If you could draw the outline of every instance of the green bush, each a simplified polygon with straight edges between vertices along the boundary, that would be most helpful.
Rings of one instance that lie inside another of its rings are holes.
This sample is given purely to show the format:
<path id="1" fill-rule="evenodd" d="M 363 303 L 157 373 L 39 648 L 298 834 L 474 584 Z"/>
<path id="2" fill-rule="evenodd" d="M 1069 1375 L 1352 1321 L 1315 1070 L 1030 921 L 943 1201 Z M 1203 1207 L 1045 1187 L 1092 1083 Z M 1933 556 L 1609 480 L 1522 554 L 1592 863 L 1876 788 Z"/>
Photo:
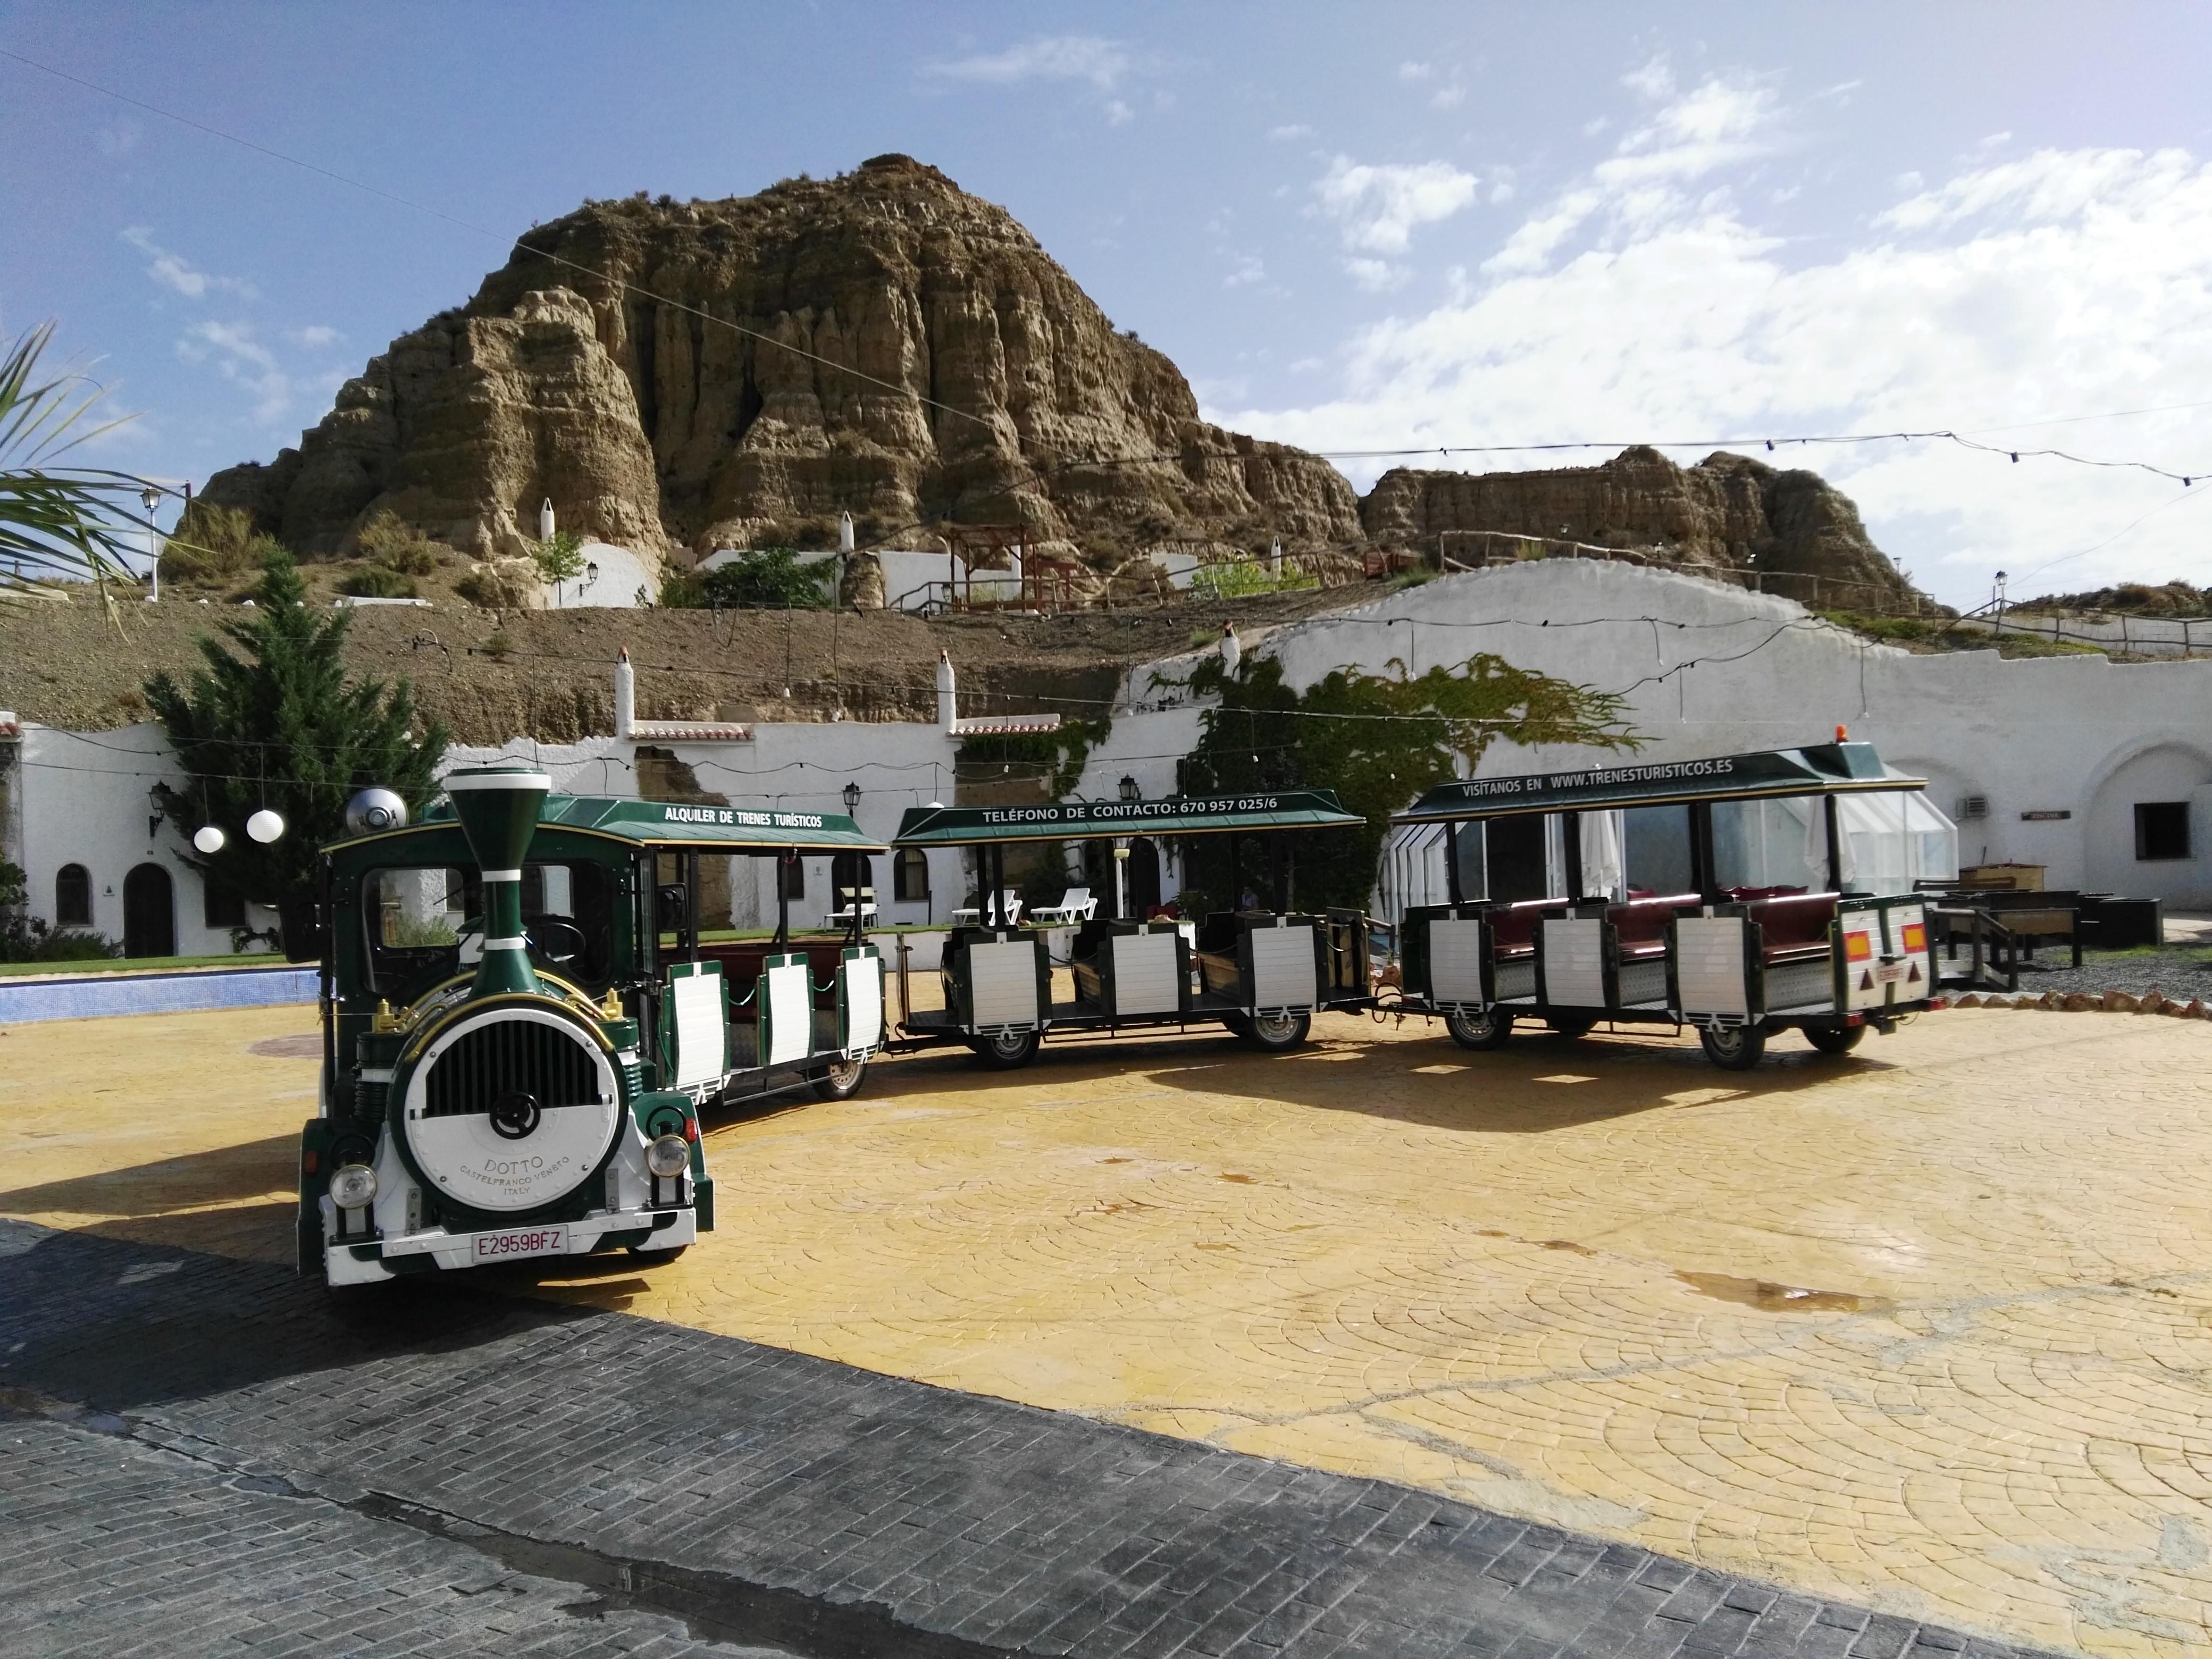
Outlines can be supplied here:
<path id="1" fill-rule="evenodd" d="M 698 574 L 688 571 L 672 572 L 664 577 L 656 602 L 661 609 L 707 609 L 704 581 Z"/>
<path id="2" fill-rule="evenodd" d="M 167 539 L 158 566 L 162 579 L 175 581 L 216 583 L 258 568 L 268 552 L 278 545 L 275 538 L 256 530 L 251 514 L 242 509 L 228 508 L 198 498 L 191 502 Z"/>
<path id="3" fill-rule="evenodd" d="M 1316 577 L 1287 568 L 1280 576 L 1273 575 L 1257 561 L 1238 559 L 1199 566 L 1193 573 L 1191 592 L 1198 599 L 1227 599 L 1315 588 L 1319 585 Z"/>
<path id="4" fill-rule="evenodd" d="M 582 551 L 582 538 L 578 532 L 562 530 L 546 540 L 530 542 L 530 556 L 542 580 L 551 586 L 574 580 L 583 574 L 586 562 Z"/>
<path id="5" fill-rule="evenodd" d="M 339 585 L 339 592 L 349 596 L 368 598 L 414 598 L 418 594 L 417 585 L 412 577 L 380 565 L 371 565 L 346 577 Z"/>
<path id="6" fill-rule="evenodd" d="M 430 575 L 442 565 L 447 550 L 406 523 L 389 508 L 379 512 L 355 537 L 357 554 L 374 564 L 402 575 Z"/>
<path id="7" fill-rule="evenodd" d="M 697 577 L 702 604 L 707 608 L 829 608 L 834 601 L 828 587 L 836 571 L 834 561 L 823 560 L 800 565 L 794 549 L 781 547 L 739 553 L 732 562 Z"/>

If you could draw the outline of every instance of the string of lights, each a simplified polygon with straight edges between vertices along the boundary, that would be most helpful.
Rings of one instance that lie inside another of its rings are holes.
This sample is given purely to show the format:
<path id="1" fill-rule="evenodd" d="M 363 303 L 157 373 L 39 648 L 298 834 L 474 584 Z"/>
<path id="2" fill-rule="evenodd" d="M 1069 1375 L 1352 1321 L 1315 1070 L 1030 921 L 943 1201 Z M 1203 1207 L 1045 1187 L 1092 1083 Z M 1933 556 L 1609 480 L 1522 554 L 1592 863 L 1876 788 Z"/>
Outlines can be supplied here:
<path id="1" fill-rule="evenodd" d="M 854 366 L 532 244 L 529 233 L 514 237 L 46 64 L 2 46 L 2 58 L 235 146 L 430 217 L 618 289 L 627 296 L 642 299 L 781 350 L 996 433 L 993 419 L 929 397 L 908 385 L 867 374 Z M 2178 471 L 2148 461 L 2089 457 L 2056 448 L 2029 449 L 1982 442 L 1969 433 L 1948 427 L 1866 433 L 1786 434 L 1753 434 L 1700 439 L 1579 440 L 1508 443 L 1468 443 L 1307 452 L 1330 459 L 1376 459 L 1566 453 L 1644 446 L 1660 450 L 1763 445 L 1769 453 L 1785 447 L 1834 446 L 1923 441 L 1948 441 L 1979 453 L 2008 455 L 2012 462 L 2047 459 L 2097 469 L 2137 471 L 2193 486 L 2195 477 L 2212 475 L 2212 468 Z M 1191 449 L 1123 456 L 1075 456 L 1035 438 L 1024 438 L 1027 447 L 1060 457 L 1052 466 L 1039 469 L 1024 455 L 1008 461 L 1034 472 L 1127 465 L 1218 462 L 1243 468 L 1249 459 L 1233 452 L 1215 453 Z M 2106 414 L 2059 416 L 2006 427 L 1978 428 L 1984 434 L 2207 406 L 2185 404 Z"/>

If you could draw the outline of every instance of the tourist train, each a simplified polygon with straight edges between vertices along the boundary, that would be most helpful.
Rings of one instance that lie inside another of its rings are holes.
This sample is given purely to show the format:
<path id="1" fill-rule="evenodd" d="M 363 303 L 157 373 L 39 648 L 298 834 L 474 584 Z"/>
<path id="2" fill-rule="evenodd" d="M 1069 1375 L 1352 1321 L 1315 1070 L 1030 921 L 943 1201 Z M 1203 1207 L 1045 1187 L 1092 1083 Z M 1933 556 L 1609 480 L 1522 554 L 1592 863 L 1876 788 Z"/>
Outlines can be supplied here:
<path id="1" fill-rule="evenodd" d="M 321 959 L 323 1063 L 320 1109 L 301 1134 L 297 1261 L 335 1287 L 500 1261 L 627 1250 L 665 1261 L 714 1225 L 714 1186 L 701 1149 L 701 1109 L 805 1087 L 831 1099 L 856 1092 L 884 1037 L 884 964 L 854 924 L 846 936 L 794 940 L 786 909 L 772 939 L 709 943 L 699 935 L 701 858 L 882 852 L 846 816 L 551 794 L 548 776 L 526 765 L 460 769 L 443 780 L 447 796 L 410 827 L 397 796 L 367 790 L 348 808 L 354 835 L 319 855 L 312 949 Z"/>
<path id="2" fill-rule="evenodd" d="M 1395 822 L 1442 833 L 1449 902 L 1411 908 L 1403 921 L 1402 1006 L 1443 1018 L 1455 1041 L 1477 1051 L 1503 1047 L 1521 1021 L 1541 1022 L 1560 1036 L 1580 1036 L 1601 1023 L 1691 1025 L 1716 1065 L 1745 1070 L 1759 1063 L 1768 1035 L 1795 1027 L 1820 1050 L 1840 1054 L 1914 1012 L 1941 1006 L 1923 887 L 1956 878 L 1956 830 L 1924 797 L 1925 781 L 1891 773 L 1869 744 L 1850 742 L 1840 727 L 1835 743 L 1698 760 L 1458 781 L 1433 788 Z"/>
<path id="3" fill-rule="evenodd" d="M 906 812 L 893 845 L 900 848 L 973 848 L 980 884 L 977 904 L 956 920 L 941 952 L 942 1009 L 915 1011 L 906 966 L 901 962 L 901 1036 L 912 1044 L 963 1042 L 990 1065 L 1008 1069 L 1028 1064 L 1047 1038 L 1107 1036 L 1147 1028 L 1223 1027 L 1265 1051 L 1293 1048 L 1304 1042 L 1316 1012 L 1371 1006 L 1369 920 L 1358 910 L 1332 909 L 1319 916 L 1291 911 L 1288 837 L 1362 823 L 1325 789 L 998 807 L 923 806 Z M 1037 912 L 1025 928 L 1005 874 L 1005 849 L 1011 844 L 1163 836 L 1226 839 L 1230 905 L 1200 917 L 1122 915 L 1118 878 L 1115 913 L 1101 918 L 1091 896 Z M 1244 895 L 1241 851 L 1255 836 L 1267 849 L 1270 907 Z M 1054 998 L 1054 967 L 1068 969 L 1071 998 Z M 1067 939 L 1068 958 L 1055 964 L 1050 945 L 1055 932 Z"/>

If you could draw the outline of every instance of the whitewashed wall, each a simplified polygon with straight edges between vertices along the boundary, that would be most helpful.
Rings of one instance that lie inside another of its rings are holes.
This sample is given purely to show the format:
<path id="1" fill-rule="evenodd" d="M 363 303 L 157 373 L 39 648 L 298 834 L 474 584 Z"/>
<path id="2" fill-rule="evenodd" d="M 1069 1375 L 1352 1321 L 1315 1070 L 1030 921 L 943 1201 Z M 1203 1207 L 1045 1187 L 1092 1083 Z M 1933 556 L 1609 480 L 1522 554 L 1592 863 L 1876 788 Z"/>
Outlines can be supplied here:
<path id="1" fill-rule="evenodd" d="M 57 878 L 64 866 L 83 865 L 90 876 L 93 930 L 120 943 L 125 938 L 124 887 L 130 872 L 143 864 L 155 864 L 169 873 L 177 955 L 223 955 L 232 951 L 230 928 L 205 926 L 203 880 L 187 860 L 190 832 L 199 826 L 162 822 L 149 830 L 149 788 L 161 781 L 180 788 L 185 780 L 158 726 L 143 724 L 107 732 L 80 733 L 27 723 L 21 729 L 18 861 L 26 871 L 30 916 L 53 924 Z M 274 912 L 248 906 L 246 920 L 258 930 L 274 927 Z M 228 834 L 242 835 L 243 825 L 223 825 Z"/>
<path id="2" fill-rule="evenodd" d="M 1303 688 L 1342 664 L 1383 673 L 1395 658 L 1415 672 L 1491 651 L 1521 666 L 1625 694 L 1647 759 L 1678 759 L 1827 741 L 1842 723 L 1898 769 L 1929 778 L 1935 804 L 1954 816 L 1961 796 L 1986 796 L 1989 816 L 1960 823 L 1960 860 L 2045 864 L 2050 884 L 2158 897 L 2184 907 L 2212 906 L 2212 659 L 2116 665 L 2102 655 L 2004 661 L 1993 651 L 1922 656 L 1862 642 L 1789 602 L 1698 578 L 1607 562 L 1559 559 L 1496 567 L 1395 592 L 1367 605 L 1245 638 L 1245 649 L 1280 654 L 1291 684 Z M 1174 761 L 1197 737 L 1195 710 L 1121 717 L 1082 780 L 1083 793 L 1109 793 L 1124 771 L 1138 777 L 1148 795 L 1173 787 Z M 2192 858 L 2178 863 L 2136 860 L 2132 809 L 2136 801 L 2191 800 Z M 1484 759 L 1482 775 L 1597 763 L 1601 752 L 1572 748 L 1525 751 L 1499 744 Z M 1157 702 L 1151 672 L 1188 672 L 1186 656 L 1134 669 L 1122 687 L 1128 703 Z M 2069 811 L 2063 821 L 2024 821 L 2028 812 Z"/>

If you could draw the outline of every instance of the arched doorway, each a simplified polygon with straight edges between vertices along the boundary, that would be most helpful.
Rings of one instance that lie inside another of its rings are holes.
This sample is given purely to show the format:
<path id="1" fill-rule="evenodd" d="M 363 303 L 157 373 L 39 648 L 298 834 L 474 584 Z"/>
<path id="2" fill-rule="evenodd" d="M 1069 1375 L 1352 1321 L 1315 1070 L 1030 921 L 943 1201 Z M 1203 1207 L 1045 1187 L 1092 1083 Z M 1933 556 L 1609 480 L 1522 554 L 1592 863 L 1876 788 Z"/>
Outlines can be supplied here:
<path id="1" fill-rule="evenodd" d="M 2207 854 L 2212 852 L 2212 822 L 2207 822 L 2209 800 L 2197 793 L 2212 781 L 2212 762 L 2191 747 L 2163 743 L 2146 749 L 2112 770 L 2096 790 L 2089 808 L 2084 838 L 2085 887 L 2138 897 L 2156 897 L 2172 904 L 2197 904 L 2212 896 L 2212 878 L 2208 878 Z"/>
<path id="2" fill-rule="evenodd" d="M 1162 877 L 1158 846 L 1150 837 L 1133 837 L 1127 862 L 1127 896 L 1131 918 L 1144 919 L 1160 903 Z"/>
<path id="3" fill-rule="evenodd" d="M 125 955 L 129 957 L 170 957 L 177 954 L 173 886 L 169 872 L 161 866 L 147 862 L 131 870 L 125 878 L 124 892 Z"/>

